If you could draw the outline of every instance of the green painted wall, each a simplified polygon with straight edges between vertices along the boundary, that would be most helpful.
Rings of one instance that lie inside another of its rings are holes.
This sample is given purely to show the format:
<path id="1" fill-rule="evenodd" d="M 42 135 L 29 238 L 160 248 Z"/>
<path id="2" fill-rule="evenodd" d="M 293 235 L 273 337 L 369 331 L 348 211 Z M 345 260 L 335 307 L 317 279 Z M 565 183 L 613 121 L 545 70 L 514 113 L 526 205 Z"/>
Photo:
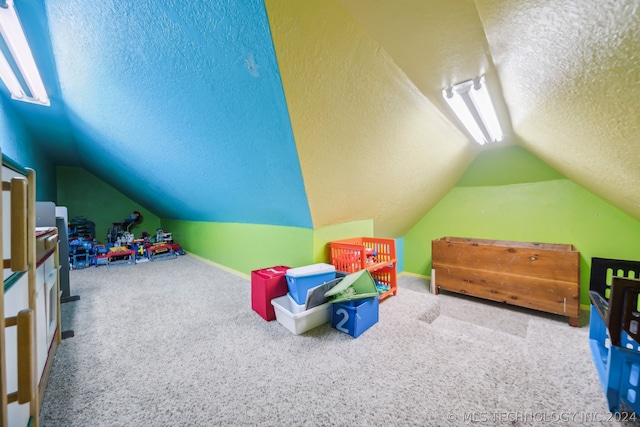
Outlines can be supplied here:
<path id="1" fill-rule="evenodd" d="M 84 169 L 76 167 L 57 166 L 57 193 L 58 205 L 67 206 L 69 219 L 76 217 L 84 217 L 94 222 L 96 227 L 96 238 L 101 242 L 106 242 L 107 231 L 116 222 L 120 222 L 129 217 L 133 211 L 139 211 L 143 217 L 143 221 L 130 230 L 137 238 L 144 231 L 154 235 L 156 228 L 162 227 L 160 218 L 155 215 Z"/>
<path id="2" fill-rule="evenodd" d="M 349 238 L 365 236 L 374 236 L 373 223 L 373 219 L 368 220 L 352 221 L 321 228 L 314 231 L 313 246 L 313 263 L 330 263 L 329 242 Z"/>
<path id="3" fill-rule="evenodd" d="M 327 243 L 332 240 L 360 236 L 373 236 L 373 220 L 356 221 L 323 228 L 316 231 L 304 228 L 251 224 L 200 222 L 160 219 L 84 169 L 75 167 L 57 166 L 58 204 L 67 206 L 70 218 L 81 216 L 87 218 L 96 223 L 96 232 L 98 240 L 105 242 L 108 228 L 115 222 L 124 220 L 134 210 L 140 211 L 144 218 L 144 222 L 134 228 L 133 232 L 137 237 L 143 230 L 152 233 L 159 227 L 173 234 L 174 242 L 180 244 L 185 251 L 193 254 L 240 273 L 249 274 L 253 270 L 278 265 L 296 267 L 321 262 L 329 262 Z"/>
<path id="4" fill-rule="evenodd" d="M 317 263 L 330 263 L 328 247 L 329 241 L 362 236 L 373 236 L 373 220 L 365 220 L 343 223 L 316 230 L 302 228 L 252 224 L 195 222 L 166 219 L 162 219 L 162 225 L 165 230 L 173 233 L 174 241 L 179 244 L 188 252 L 240 273 L 247 274 L 254 270 L 277 265 L 285 265 L 291 267 L 297 267 Z"/>
<path id="5" fill-rule="evenodd" d="M 179 243 L 186 252 L 194 254 L 241 273 L 248 274 L 253 270 L 280 265 L 295 267 L 312 264 L 312 253 L 313 231 L 308 229 L 292 227 L 251 224 L 198 222 L 163 219 L 162 226 L 167 232 L 171 232 L 175 243 Z"/>
<path id="6" fill-rule="evenodd" d="M 457 187 L 480 186 L 493 186 L 546 181 L 565 178 L 545 163 L 520 146 L 512 146 L 503 148 L 481 152 L 460 178 L 456 185 Z"/>
<path id="7" fill-rule="evenodd" d="M 405 235 L 405 271 L 426 276 L 431 275 L 431 241 L 444 236 L 466 237 L 573 244 L 581 254 L 581 304 L 589 304 L 588 287 L 589 270 L 592 257 L 600 257 L 635 260 L 640 259 L 640 223 L 586 190 L 558 174 L 537 158 L 519 146 L 482 152 L 453 189 Z"/>

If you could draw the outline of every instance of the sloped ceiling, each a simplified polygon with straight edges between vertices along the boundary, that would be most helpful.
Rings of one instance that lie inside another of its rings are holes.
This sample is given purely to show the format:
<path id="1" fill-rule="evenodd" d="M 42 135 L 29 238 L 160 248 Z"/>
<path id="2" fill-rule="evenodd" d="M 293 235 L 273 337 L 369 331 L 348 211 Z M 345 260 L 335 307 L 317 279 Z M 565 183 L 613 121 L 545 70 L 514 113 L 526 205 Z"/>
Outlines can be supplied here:
<path id="1" fill-rule="evenodd" d="M 45 112 L 38 106 L 16 106 L 51 157 L 59 164 L 82 166 L 162 217 L 190 220 L 257 223 L 319 228 L 340 222 L 373 218 L 376 235 L 401 236 L 451 188 L 480 150 L 519 144 L 564 175 L 640 221 L 640 143 L 640 29 L 639 0 L 318 0 L 252 0 L 233 2 L 153 0 L 88 2 L 79 0 L 16 0 L 18 9 L 23 2 L 25 23 L 52 97 L 52 108 Z M 444 87 L 485 73 L 507 137 L 503 143 L 481 148 L 470 142 L 444 104 L 440 93 Z"/>
<path id="2" fill-rule="evenodd" d="M 388 53 L 338 1 L 315 2 L 267 0 L 266 4 L 279 65 L 313 220 L 316 228 L 352 220 L 373 218 L 375 235 L 391 237 L 400 236 L 421 218 L 452 186 L 473 158 L 474 152 L 466 139 L 419 90 Z"/>
<path id="3" fill-rule="evenodd" d="M 51 104 L 63 104 L 75 146 L 75 153 L 60 153 L 58 141 L 43 138 L 43 143 L 59 164 L 82 166 L 159 216 L 183 220 L 273 224 L 310 228 L 312 224 L 264 7 L 262 1 L 224 2 L 180 2 L 144 0 L 134 2 L 65 0 L 46 2 L 46 11 L 60 94 Z"/>
<path id="4" fill-rule="evenodd" d="M 640 142 L 640 0 L 567 1 L 514 1 L 480 0 L 478 6 L 515 130 L 520 144 L 566 176 L 635 218 L 640 220 Z"/>

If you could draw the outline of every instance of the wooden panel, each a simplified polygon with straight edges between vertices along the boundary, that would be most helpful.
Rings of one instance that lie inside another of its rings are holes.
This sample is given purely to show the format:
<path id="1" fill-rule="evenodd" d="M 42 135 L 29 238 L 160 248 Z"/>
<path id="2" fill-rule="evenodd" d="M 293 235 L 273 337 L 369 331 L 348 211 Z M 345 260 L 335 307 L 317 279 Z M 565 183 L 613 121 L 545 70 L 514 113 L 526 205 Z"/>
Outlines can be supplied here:
<path id="1" fill-rule="evenodd" d="M 34 384 L 33 377 L 33 346 L 34 342 L 33 335 L 33 311 L 30 309 L 20 310 L 17 317 L 18 339 L 18 379 L 17 402 L 20 404 L 30 402 L 33 396 L 33 388 Z"/>
<path id="2" fill-rule="evenodd" d="M 33 312 L 34 318 L 45 314 L 38 311 L 36 300 L 36 254 L 35 241 L 36 217 L 35 213 L 36 199 L 36 173 L 34 169 L 29 168 L 25 168 L 27 172 L 28 189 L 27 200 L 28 205 L 27 230 L 27 240 L 32 243 L 28 247 L 27 259 L 30 267 L 28 270 L 29 292 L 29 305 Z M 40 403 L 38 389 L 38 378 L 36 354 L 37 348 L 32 355 L 31 362 L 32 372 L 31 377 L 33 382 L 32 387 L 32 397 L 30 403 L 30 411 L 32 423 L 32 427 L 38 427 L 40 423 L 39 421 Z"/>
<path id="3" fill-rule="evenodd" d="M 462 267 L 441 267 L 434 264 L 435 275 L 437 284 L 440 288 L 454 292 L 470 295 L 490 300 L 572 317 L 579 316 L 579 292 L 577 283 L 544 280 L 539 278 L 506 274 L 488 271 L 475 270 Z"/>
<path id="4" fill-rule="evenodd" d="M 579 281 L 579 252 L 571 251 L 546 250 L 540 247 L 508 246 L 496 246 L 476 241 L 464 242 L 453 242 L 442 240 L 434 240 L 432 246 L 434 263 L 442 265 L 453 265 L 484 270 L 496 271 L 501 273 L 542 278 L 553 280 L 575 282 Z"/>
<path id="5" fill-rule="evenodd" d="M 481 245 L 510 247 L 525 248 L 536 248 L 541 250 L 564 251 L 574 251 L 573 245 L 567 244 L 556 244 L 550 243 L 530 242 L 512 241 L 504 240 L 482 239 L 472 238 L 444 237 L 442 241 L 458 243 L 467 243 Z"/>
<path id="6" fill-rule="evenodd" d="M 6 350 L 5 327 L 4 296 L 4 288 L 2 293 L 0 291 L 0 426 L 4 426 L 8 425 L 8 413 L 7 383 L 6 379 L 7 373 L 7 366 L 5 354 Z M 9 213 L 3 211 L 3 198 L 0 196 L 0 224 L 3 224 L 2 217 Z M 0 259 L 4 259 L 2 240 L 0 238 Z"/>
<path id="7" fill-rule="evenodd" d="M 11 220 L 11 268 L 13 272 L 26 271 L 28 267 L 27 252 L 27 221 L 28 217 L 27 210 L 27 180 L 23 177 L 16 177 L 11 179 L 11 206 L 10 210 Z"/>
<path id="8" fill-rule="evenodd" d="M 491 240 L 464 238 L 446 237 L 432 241 L 432 264 L 435 275 L 435 294 L 441 289 L 556 314 L 568 316 L 572 326 L 579 326 L 580 302 L 580 255 L 572 245 Z"/>

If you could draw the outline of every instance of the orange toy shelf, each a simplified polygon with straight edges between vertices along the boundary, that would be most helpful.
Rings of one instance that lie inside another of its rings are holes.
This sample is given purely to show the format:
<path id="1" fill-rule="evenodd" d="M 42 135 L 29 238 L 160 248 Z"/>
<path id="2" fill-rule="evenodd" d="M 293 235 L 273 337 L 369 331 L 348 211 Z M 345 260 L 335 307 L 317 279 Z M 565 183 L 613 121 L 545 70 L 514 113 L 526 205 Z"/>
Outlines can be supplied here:
<path id="1" fill-rule="evenodd" d="M 371 272 L 372 276 L 378 283 L 389 286 L 389 290 L 383 293 L 379 294 L 379 299 L 383 300 L 392 295 L 396 295 L 397 288 L 397 284 L 396 267 L 394 263 L 393 266 L 389 266 L 379 269 L 375 271 Z"/>
<path id="2" fill-rule="evenodd" d="M 395 240 L 391 239 L 359 237 L 357 238 L 345 239 L 330 242 L 331 263 L 335 266 L 337 271 L 341 271 L 350 274 L 365 269 L 369 270 L 374 278 L 380 283 L 388 286 L 391 288 L 379 296 L 381 300 L 391 295 L 395 295 L 397 290 L 396 265 L 396 257 Z"/>

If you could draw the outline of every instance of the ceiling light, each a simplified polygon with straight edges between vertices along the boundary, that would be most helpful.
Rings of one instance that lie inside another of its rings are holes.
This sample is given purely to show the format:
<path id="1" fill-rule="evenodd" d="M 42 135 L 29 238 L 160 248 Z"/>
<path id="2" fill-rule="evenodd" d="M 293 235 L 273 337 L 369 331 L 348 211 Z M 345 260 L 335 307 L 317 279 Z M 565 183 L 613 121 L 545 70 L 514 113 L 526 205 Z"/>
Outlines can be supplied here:
<path id="1" fill-rule="evenodd" d="M 488 142 L 494 142 L 501 141 L 504 135 L 502 131 L 494 108 L 491 101 L 486 85 L 485 76 L 481 77 L 456 84 L 450 88 L 443 90 L 443 95 L 448 104 L 476 142 L 482 145 Z"/>
<path id="2" fill-rule="evenodd" d="M 5 55 L 0 55 L 0 77 L 9 90 L 13 99 L 50 106 L 50 101 L 41 78 L 23 31 L 15 9 L 13 0 L 0 1 L 0 33 L 18 69 L 13 69 Z M 26 84 L 28 91 L 23 87 L 15 72 L 19 71 L 22 78 Z"/>
<path id="3" fill-rule="evenodd" d="M 14 73 L 10 65 L 4 55 L 0 54 L 0 77 L 3 81 L 11 93 L 12 97 L 17 99 L 21 99 L 25 96 L 20 83 Z"/>

